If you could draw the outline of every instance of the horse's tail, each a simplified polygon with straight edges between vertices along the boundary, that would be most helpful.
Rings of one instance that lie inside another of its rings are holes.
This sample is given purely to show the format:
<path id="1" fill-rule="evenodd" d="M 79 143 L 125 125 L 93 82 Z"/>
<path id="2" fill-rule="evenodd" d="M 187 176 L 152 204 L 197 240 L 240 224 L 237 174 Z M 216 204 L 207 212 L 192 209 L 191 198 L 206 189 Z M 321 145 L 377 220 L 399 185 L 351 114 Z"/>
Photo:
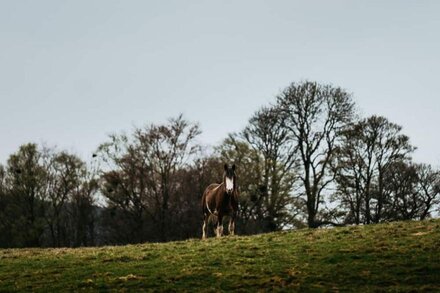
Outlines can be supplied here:
<path id="1" fill-rule="evenodd" d="M 206 199 L 206 196 L 207 192 L 205 191 L 202 197 L 202 208 L 203 214 L 214 215 L 216 215 L 216 213 L 211 210 L 208 203 Z"/>
<path id="2" fill-rule="evenodd" d="M 206 191 L 205 191 L 202 196 L 201 206 L 202 210 L 202 214 L 205 214 L 206 212 Z"/>

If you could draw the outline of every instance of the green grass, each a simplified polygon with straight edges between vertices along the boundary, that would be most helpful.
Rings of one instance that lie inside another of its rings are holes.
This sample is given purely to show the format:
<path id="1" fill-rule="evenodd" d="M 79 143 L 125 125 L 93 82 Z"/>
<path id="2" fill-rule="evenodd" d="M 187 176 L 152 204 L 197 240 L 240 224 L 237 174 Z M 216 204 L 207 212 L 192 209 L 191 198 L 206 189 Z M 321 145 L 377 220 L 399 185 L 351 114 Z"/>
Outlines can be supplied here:
<path id="1" fill-rule="evenodd" d="M 162 244 L 147 244 L 112 247 L 69 249 L 12 249 L 0 250 L 0 291 L 135 291 L 188 291 L 192 292 L 229 291 L 352 291 L 362 292 L 375 291 L 440 291 L 440 220 L 400 222 L 376 225 L 313 230 L 307 229 L 289 232 L 280 232 L 248 237 L 226 237 L 219 239 L 181 241 Z"/>

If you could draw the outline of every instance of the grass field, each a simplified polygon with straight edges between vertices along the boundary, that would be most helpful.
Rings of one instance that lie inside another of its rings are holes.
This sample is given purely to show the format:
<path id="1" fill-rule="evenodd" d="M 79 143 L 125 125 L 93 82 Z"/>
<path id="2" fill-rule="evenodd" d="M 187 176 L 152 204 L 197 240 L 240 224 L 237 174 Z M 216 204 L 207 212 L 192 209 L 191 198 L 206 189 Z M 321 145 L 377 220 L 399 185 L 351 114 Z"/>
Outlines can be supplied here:
<path id="1" fill-rule="evenodd" d="M 288 232 L 280 232 L 248 237 L 225 237 L 221 239 L 193 240 L 160 244 L 146 244 L 111 247 L 68 249 L 12 249 L 0 250 L 0 291 L 94 291 L 177 291 L 204 292 L 224 290 L 249 291 L 355 291 L 359 292 L 374 291 L 440 291 L 440 219 L 420 222 L 399 222 L 376 225 L 311 230 L 307 229 Z"/>

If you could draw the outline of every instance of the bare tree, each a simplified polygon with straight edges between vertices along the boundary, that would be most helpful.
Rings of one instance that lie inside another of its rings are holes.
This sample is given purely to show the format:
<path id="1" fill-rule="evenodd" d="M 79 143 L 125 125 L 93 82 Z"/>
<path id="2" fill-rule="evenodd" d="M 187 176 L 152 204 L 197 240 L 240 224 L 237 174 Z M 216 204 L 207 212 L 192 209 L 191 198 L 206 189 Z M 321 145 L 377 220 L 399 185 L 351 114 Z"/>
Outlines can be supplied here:
<path id="1" fill-rule="evenodd" d="M 168 229 L 173 211 L 170 207 L 171 198 L 178 187 L 174 178 L 180 168 L 184 167 L 200 147 L 194 141 L 200 133 L 198 125 L 188 122 L 181 115 L 174 119 L 170 119 L 167 124 L 161 125 L 152 124 L 144 128 L 136 128 L 131 139 L 125 135 L 111 137 L 111 142 L 101 145 L 100 150 L 105 161 L 110 162 L 114 166 L 113 170 L 104 173 L 103 178 L 104 182 L 102 192 L 109 202 L 109 206 L 117 208 L 133 216 L 133 222 L 137 228 L 133 232 L 141 238 L 129 240 L 143 241 L 143 223 L 146 215 L 155 224 L 150 227 L 157 230 L 158 240 L 165 241 L 169 236 Z"/>
<path id="2" fill-rule="evenodd" d="M 353 117 L 354 105 L 350 95 L 342 89 L 333 87 L 329 85 L 321 85 L 315 82 L 306 82 L 300 83 L 293 83 L 278 96 L 278 104 L 284 115 L 284 125 L 288 130 L 299 156 L 300 180 L 301 178 L 305 200 L 305 204 L 307 208 L 307 221 L 309 227 L 316 227 L 330 222 L 323 218 L 323 210 L 319 208 L 324 202 L 324 191 L 333 181 L 333 175 L 330 171 L 330 166 L 334 156 L 339 131 L 347 125 Z"/>
<path id="3" fill-rule="evenodd" d="M 274 107 L 263 107 L 251 117 L 247 126 L 244 130 L 241 135 L 257 153 L 261 155 L 262 169 L 262 174 L 260 189 L 260 194 L 264 194 L 260 207 L 264 207 L 263 217 L 266 221 L 270 231 L 279 230 L 284 226 L 293 224 L 289 208 L 292 208 L 294 201 L 291 193 L 296 180 L 294 167 L 296 162 L 296 158 L 295 146 L 291 142 L 288 129 L 284 127 L 283 116 L 278 108 Z"/>
<path id="4" fill-rule="evenodd" d="M 8 168 L 5 180 L 11 196 L 11 203 L 15 205 L 14 212 L 14 229 L 17 229 L 14 234 L 17 240 L 16 246 L 37 246 L 41 245 L 41 239 L 44 229 L 44 207 L 43 203 L 45 186 L 47 173 L 42 164 L 42 160 L 41 153 L 38 149 L 36 144 L 30 144 L 21 145 L 16 153 L 11 155 L 8 161 Z"/>
<path id="5" fill-rule="evenodd" d="M 417 185 L 418 183 L 418 189 L 423 207 L 420 214 L 420 219 L 423 220 L 428 217 L 429 217 L 432 211 L 432 208 L 440 203 L 440 172 L 438 169 L 434 169 L 431 165 L 427 164 L 418 164 L 416 167 L 418 178 Z"/>
<path id="6" fill-rule="evenodd" d="M 86 172 L 85 164 L 76 156 L 63 151 L 58 153 L 54 150 L 47 150 L 46 155 L 46 160 L 45 168 L 48 174 L 46 183 L 45 198 L 47 205 L 45 216 L 46 221 L 49 228 L 53 246 L 70 246 L 70 235 L 68 235 L 68 224 L 69 226 L 68 212 L 70 201 L 76 190 L 81 184 Z"/>
<path id="7" fill-rule="evenodd" d="M 338 183 L 338 195 L 341 200 L 343 205 L 349 206 L 350 214 L 354 216 L 354 222 L 358 224 L 363 217 L 363 223 L 380 222 L 383 218 L 384 206 L 387 201 L 387 193 L 384 187 L 385 182 L 384 178 L 386 171 L 389 174 L 393 172 L 392 167 L 398 167 L 393 163 L 410 160 L 409 156 L 414 149 L 409 142 L 409 138 L 405 135 L 401 134 L 402 127 L 390 122 L 386 118 L 378 116 L 372 116 L 354 123 L 340 133 L 341 143 L 337 150 L 336 176 Z"/>
<path id="8" fill-rule="evenodd" d="M 415 219 L 419 217 L 423 205 L 417 189 L 418 175 L 416 165 L 401 160 L 390 163 L 383 173 L 383 183 L 381 199 L 382 199 L 382 208 L 381 219 L 390 221 Z"/>
<path id="9" fill-rule="evenodd" d="M 103 171 L 100 189 L 102 194 L 106 200 L 107 204 L 103 218 L 107 228 L 107 240 L 113 243 L 126 243 L 141 242 L 145 240 L 145 235 L 144 228 L 146 220 L 147 206 L 148 202 L 146 196 L 150 183 L 154 179 L 149 175 L 151 172 L 141 152 L 137 151 L 138 146 L 133 142 L 129 142 L 127 136 L 123 134 L 121 135 L 110 135 L 110 142 L 103 144 L 99 147 L 99 152 L 103 161 L 108 163 L 107 170 Z M 152 184 L 153 188 L 156 186 Z"/>
<path id="10" fill-rule="evenodd" d="M 170 197 L 176 190 L 176 186 L 172 180 L 179 168 L 183 167 L 185 163 L 188 163 L 188 159 L 199 150 L 199 146 L 193 142 L 200 133 L 198 124 L 192 124 L 187 121 L 181 115 L 176 118 L 169 120 L 168 125 L 151 125 L 146 132 L 138 129 L 135 134 L 140 143 L 140 146 L 157 181 L 156 190 L 153 194 L 155 202 L 155 210 L 157 213 L 160 227 L 161 241 L 167 240 L 167 234 L 170 210 L 169 209 Z"/>
<path id="11" fill-rule="evenodd" d="M 440 180 L 439 172 L 432 169 L 431 165 L 421 164 L 416 164 L 404 161 L 396 161 L 388 166 L 384 174 L 384 192 L 386 197 L 383 214 L 383 218 L 390 221 L 401 220 L 419 219 L 422 220 L 430 216 L 433 208 L 439 201 L 438 197 L 440 192 L 439 188 Z"/>
<path id="12" fill-rule="evenodd" d="M 362 208 L 365 190 L 365 185 L 371 186 L 368 182 L 372 181 L 370 169 L 364 161 L 365 152 L 360 135 L 358 125 L 354 125 L 340 132 L 341 140 L 341 144 L 336 150 L 336 159 L 333 165 L 337 187 L 334 197 L 340 200 L 340 209 L 347 209 L 344 223 L 351 223 L 360 224 L 363 217 Z"/>

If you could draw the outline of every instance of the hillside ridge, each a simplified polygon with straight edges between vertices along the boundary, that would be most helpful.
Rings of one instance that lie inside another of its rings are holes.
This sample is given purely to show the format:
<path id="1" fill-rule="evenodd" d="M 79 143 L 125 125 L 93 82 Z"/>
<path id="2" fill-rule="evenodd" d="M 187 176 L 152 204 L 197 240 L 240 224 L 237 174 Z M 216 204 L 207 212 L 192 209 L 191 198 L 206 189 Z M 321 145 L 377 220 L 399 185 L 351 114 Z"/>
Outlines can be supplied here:
<path id="1" fill-rule="evenodd" d="M 212 238 L 203 241 L 198 239 L 165 243 L 149 243 L 133 245 L 83 248 L 25 249 L 0 249 L 0 291 L 59 291 L 84 289 L 88 291 L 120 290 L 183 291 L 277 290 L 284 291 L 375 291 L 379 290 L 394 291 L 440 291 L 440 219 L 432 219 L 424 221 L 397 222 L 362 226 L 353 226 L 330 229 L 306 229 L 276 232 L 251 236 L 235 236 L 218 239 Z"/>

